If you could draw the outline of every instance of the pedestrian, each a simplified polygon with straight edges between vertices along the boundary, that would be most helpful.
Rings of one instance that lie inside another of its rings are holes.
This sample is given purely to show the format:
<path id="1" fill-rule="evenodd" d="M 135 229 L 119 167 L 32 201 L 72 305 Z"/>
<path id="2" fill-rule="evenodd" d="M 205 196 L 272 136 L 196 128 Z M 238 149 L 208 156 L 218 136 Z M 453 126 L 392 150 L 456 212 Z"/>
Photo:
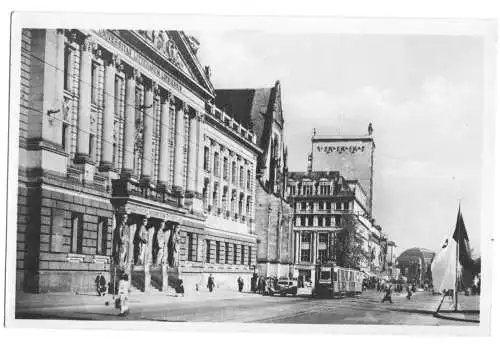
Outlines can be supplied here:
<path id="1" fill-rule="evenodd" d="M 407 292 L 407 295 L 406 297 L 409 301 L 411 298 L 412 294 L 409 283 L 406 288 Z"/>
<path id="2" fill-rule="evenodd" d="M 212 274 L 210 274 L 208 280 L 207 286 L 209 290 L 209 292 L 213 292 L 213 290 L 215 286 L 214 278 Z"/>
<path id="3" fill-rule="evenodd" d="M 96 288 L 98 296 L 104 296 L 107 292 L 107 285 L 106 280 L 102 272 L 101 273 L 100 271 L 95 280 Z"/>
<path id="4" fill-rule="evenodd" d="M 385 294 L 381 302 L 384 303 L 385 301 L 389 301 L 392 305 L 392 302 L 393 304 L 391 294 L 392 288 L 391 290 L 392 286 L 391 284 L 387 284 L 385 288 Z"/>
<path id="5" fill-rule="evenodd" d="M 237 280 L 238 286 L 239 293 L 240 292 L 242 292 L 244 284 L 244 281 L 242 277 L 240 275 Z"/>
<path id="6" fill-rule="evenodd" d="M 128 274 L 124 273 L 121 277 L 118 286 L 118 298 L 116 299 L 115 306 L 116 308 L 120 309 L 120 316 L 125 316 L 129 314 L 128 301 L 128 297 L 130 289 L 129 286 L 129 279 Z"/>
<path id="7" fill-rule="evenodd" d="M 178 279 L 177 284 L 175 289 L 176 293 L 177 294 L 182 295 L 180 296 L 184 297 L 184 288 L 183 281 L 182 279 Z"/>

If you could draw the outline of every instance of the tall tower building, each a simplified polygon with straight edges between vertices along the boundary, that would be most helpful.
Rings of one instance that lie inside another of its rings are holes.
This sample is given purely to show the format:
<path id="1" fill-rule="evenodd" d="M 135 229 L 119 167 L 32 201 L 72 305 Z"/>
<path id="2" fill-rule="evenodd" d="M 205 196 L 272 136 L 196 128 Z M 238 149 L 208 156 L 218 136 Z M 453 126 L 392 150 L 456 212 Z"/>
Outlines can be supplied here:
<path id="1" fill-rule="evenodd" d="M 327 136 L 314 134 L 312 138 L 311 165 L 312 172 L 323 171 L 338 171 L 346 180 L 358 180 L 368 199 L 368 210 L 371 214 L 373 195 L 373 168 L 375 144 L 372 135 L 372 130 L 369 126 L 368 134 L 362 135 L 341 135 Z"/>

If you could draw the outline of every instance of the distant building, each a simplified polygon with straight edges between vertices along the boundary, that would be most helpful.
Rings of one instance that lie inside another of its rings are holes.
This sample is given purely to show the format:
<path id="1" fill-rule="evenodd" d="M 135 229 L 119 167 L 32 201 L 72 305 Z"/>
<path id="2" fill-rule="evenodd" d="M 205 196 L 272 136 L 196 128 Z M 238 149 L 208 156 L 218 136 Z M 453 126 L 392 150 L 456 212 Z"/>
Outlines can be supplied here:
<path id="1" fill-rule="evenodd" d="M 415 281 L 419 285 L 423 285 L 425 281 L 431 281 L 431 276 L 430 267 L 432 260 L 435 255 L 435 252 L 422 248 L 413 248 L 403 251 L 397 259 L 397 266 L 400 270 L 401 275 L 405 276 L 411 282 Z"/>
<path id="2" fill-rule="evenodd" d="M 368 213 L 371 214 L 373 197 L 373 168 L 375 144 L 371 133 L 369 134 L 356 136 L 340 135 L 335 135 L 331 136 L 314 134 L 312 138 L 311 167 L 311 171 L 337 171 L 347 180 L 357 180 L 360 184 L 367 198 L 367 203 Z"/>
<path id="3" fill-rule="evenodd" d="M 215 104 L 227 114 L 234 116 L 236 121 L 255 133 L 256 141 L 262 152 L 258 157 L 255 190 L 255 233 L 257 237 L 257 272 L 262 275 L 269 276 L 288 276 L 292 270 L 293 256 L 293 243 L 291 230 L 292 218 L 293 213 L 286 196 L 287 163 L 287 157 L 284 139 L 284 118 L 281 101 L 281 89 L 280 82 L 276 81 L 275 85 L 270 88 L 246 89 L 216 90 Z"/>
<path id="4" fill-rule="evenodd" d="M 335 242 L 344 228 L 347 217 L 353 217 L 356 224 L 356 231 L 361 243 L 364 256 L 357 267 L 372 275 L 381 275 L 386 265 L 387 238 L 382 232 L 382 228 L 376 224 L 372 216 L 373 155 L 375 146 L 371 134 L 364 136 L 319 136 L 315 129 L 311 140 L 312 150 L 308 157 L 307 172 L 289 172 L 288 190 L 293 206 L 295 217 L 293 227 L 295 243 L 295 267 L 302 276 L 313 279 L 315 264 L 327 261 L 337 261 Z"/>

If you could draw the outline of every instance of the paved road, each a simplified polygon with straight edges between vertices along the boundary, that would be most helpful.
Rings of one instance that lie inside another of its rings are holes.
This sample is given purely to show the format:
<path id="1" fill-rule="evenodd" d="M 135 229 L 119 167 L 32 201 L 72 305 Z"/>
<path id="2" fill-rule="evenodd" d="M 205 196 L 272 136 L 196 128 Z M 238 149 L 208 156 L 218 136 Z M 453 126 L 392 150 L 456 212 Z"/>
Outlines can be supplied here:
<path id="1" fill-rule="evenodd" d="M 394 303 L 379 303 L 382 295 L 369 290 L 358 298 L 328 299 L 313 299 L 308 296 L 286 297 L 267 297 L 255 295 L 246 296 L 239 298 L 196 301 L 173 301 L 169 303 L 155 304 L 131 303 L 129 317 L 119 317 L 116 310 L 112 306 L 98 305 L 87 306 L 83 305 L 34 309 L 25 309 L 17 313 L 17 318 L 73 319 L 94 320 L 141 320 L 182 322 L 186 321 L 205 322 L 268 323 L 339 324 L 384 324 L 407 325 L 478 325 L 471 323 L 445 320 L 433 317 L 432 312 L 440 299 L 425 293 L 416 294 L 409 302 L 405 297 L 395 295 L 393 299 Z"/>

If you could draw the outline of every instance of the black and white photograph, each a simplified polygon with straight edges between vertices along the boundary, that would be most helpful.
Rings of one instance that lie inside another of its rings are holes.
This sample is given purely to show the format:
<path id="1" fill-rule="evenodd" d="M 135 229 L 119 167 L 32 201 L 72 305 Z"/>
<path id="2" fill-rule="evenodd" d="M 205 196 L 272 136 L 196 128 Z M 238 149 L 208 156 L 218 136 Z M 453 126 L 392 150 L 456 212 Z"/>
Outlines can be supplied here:
<path id="1" fill-rule="evenodd" d="M 138 15 L 127 20 L 117 15 L 94 16 L 14 13 L 11 32 L 10 128 L 7 266 L 7 325 L 42 324 L 57 328 L 65 323 L 101 322 L 112 327 L 138 322 L 160 326 L 221 323 L 280 326 L 342 331 L 365 327 L 381 330 L 408 328 L 437 333 L 448 328 L 467 336 L 489 332 L 491 292 L 491 242 L 493 238 L 493 196 L 495 131 L 496 20 L 356 20 L 328 18 L 245 18 Z"/>

